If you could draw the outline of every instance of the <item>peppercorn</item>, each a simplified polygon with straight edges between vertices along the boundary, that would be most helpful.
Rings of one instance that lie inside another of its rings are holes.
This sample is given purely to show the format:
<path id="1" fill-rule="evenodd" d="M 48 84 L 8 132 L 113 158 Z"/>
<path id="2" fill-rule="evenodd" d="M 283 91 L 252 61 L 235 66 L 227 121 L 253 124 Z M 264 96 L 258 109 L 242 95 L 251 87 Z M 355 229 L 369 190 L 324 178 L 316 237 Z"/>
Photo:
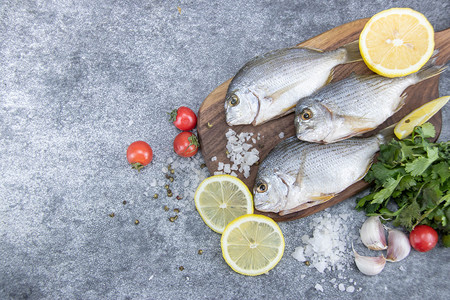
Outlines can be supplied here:
<path id="1" fill-rule="evenodd" d="M 138 225 L 140 223 L 139 220 L 136 219 L 134 223 L 136 224 L 134 225 Z"/>
<path id="2" fill-rule="evenodd" d="M 154 199 L 157 199 L 158 198 L 158 194 L 156 192 L 153 196 Z"/>
<path id="3" fill-rule="evenodd" d="M 201 249 L 199 249 L 198 252 L 199 255 L 202 255 L 203 254 L 203 250 Z"/>
<path id="4" fill-rule="evenodd" d="M 183 271 L 184 269 L 183 265 L 182 267 L 181 265 L 179 268 L 180 271 Z"/>
<path id="5" fill-rule="evenodd" d="M 115 215 L 115 213 L 110 213 L 109 215 L 112 219 Z"/>

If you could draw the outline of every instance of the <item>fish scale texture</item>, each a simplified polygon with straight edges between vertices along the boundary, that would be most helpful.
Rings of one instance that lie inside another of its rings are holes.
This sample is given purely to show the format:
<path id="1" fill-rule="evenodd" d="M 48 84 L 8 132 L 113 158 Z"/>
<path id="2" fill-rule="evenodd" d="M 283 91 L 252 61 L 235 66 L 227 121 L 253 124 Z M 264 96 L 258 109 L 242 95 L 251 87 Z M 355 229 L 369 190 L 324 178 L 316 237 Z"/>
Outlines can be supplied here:
<path id="1" fill-rule="evenodd" d="M 22 1 L 2 0 L 0 7 L 0 299 L 259 299 L 263 298 L 300 299 L 403 299 L 407 293 L 410 299 L 443 299 L 448 292 L 448 283 L 441 278 L 449 270 L 450 252 L 441 246 L 426 254 L 414 252 L 401 263 L 388 265 L 378 277 L 361 276 L 352 263 L 346 270 L 319 272 L 295 260 L 290 254 L 302 243 L 302 234 L 311 235 L 310 218 L 280 224 L 286 240 L 285 256 L 269 274 L 252 278 L 235 274 L 221 257 L 220 237 L 204 224 L 194 207 L 193 193 L 201 180 L 209 175 L 202 165 L 201 153 L 191 159 L 177 158 L 172 149 L 173 139 L 179 131 L 169 121 L 166 113 L 183 104 L 197 111 L 205 97 L 217 86 L 235 74 L 244 63 L 255 56 L 277 48 L 289 47 L 339 25 L 374 14 L 393 5 L 390 1 L 240 1 L 105 1 Z M 395 1 L 396 6 L 408 6 L 424 13 L 438 32 L 448 27 L 449 8 L 445 1 L 413 1 Z M 125 158 L 127 145 L 136 140 L 145 140 L 153 147 L 154 161 L 139 173 L 131 169 Z M 354 237 L 356 251 L 365 253 L 356 236 L 365 216 L 353 210 L 353 198 L 327 210 L 333 216 L 351 212 L 340 234 Z M 444 123 L 441 140 L 450 138 L 450 108 L 448 104 L 443 110 Z M 449 71 L 440 78 L 440 95 L 450 95 Z M 167 180 L 168 164 L 174 168 L 174 183 Z M 354 292 L 341 291 L 337 285 L 355 286 Z M 166 184 L 170 185 L 174 197 L 167 197 Z M 347 245 L 350 262 L 351 245 Z M 314 288 L 318 283 L 324 292 Z M 179 216 L 173 223 L 168 218 Z"/>

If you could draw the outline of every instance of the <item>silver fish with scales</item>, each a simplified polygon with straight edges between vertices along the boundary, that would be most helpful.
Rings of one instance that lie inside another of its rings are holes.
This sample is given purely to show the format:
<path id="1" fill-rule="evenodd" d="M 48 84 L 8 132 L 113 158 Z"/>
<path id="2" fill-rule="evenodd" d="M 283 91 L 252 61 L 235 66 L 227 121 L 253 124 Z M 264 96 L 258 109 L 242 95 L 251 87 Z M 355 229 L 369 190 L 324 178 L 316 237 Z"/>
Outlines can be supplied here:
<path id="1" fill-rule="evenodd" d="M 323 51 L 307 48 L 287 48 L 272 51 L 251 60 L 242 67 L 232 80 L 228 88 L 225 100 L 226 121 L 229 126 L 249 124 L 258 125 L 293 112 L 298 99 L 312 94 L 331 80 L 333 68 L 340 64 L 361 60 L 357 42 L 353 42 L 333 51 Z"/>
<path id="2" fill-rule="evenodd" d="M 364 133 L 376 128 L 401 108 L 407 100 L 407 95 L 403 93 L 406 88 L 417 83 L 437 75 L 444 71 L 446 67 L 436 66 L 432 61 L 416 73 L 404 77 L 394 78 L 388 78 L 376 75 L 352 75 L 340 81 L 329 84 L 310 96 L 300 99 L 296 107 L 294 123 L 297 136 L 300 140 L 319 143 L 331 143 Z"/>
<path id="3" fill-rule="evenodd" d="M 274 212 L 283 215 L 299 211 L 326 202 L 351 185 L 364 177 L 371 165 L 374 157 L 380 145 L 393 137 L 393 126 L 383 130 L 377 135 L 367 138 L 353 138 L 327 145 L 299 141 L 295 136 L 285 139 L 276 146 L 261 163 L 258 172 L 253 190 L 255 208 L 260 211 L 267 212 Z"/>

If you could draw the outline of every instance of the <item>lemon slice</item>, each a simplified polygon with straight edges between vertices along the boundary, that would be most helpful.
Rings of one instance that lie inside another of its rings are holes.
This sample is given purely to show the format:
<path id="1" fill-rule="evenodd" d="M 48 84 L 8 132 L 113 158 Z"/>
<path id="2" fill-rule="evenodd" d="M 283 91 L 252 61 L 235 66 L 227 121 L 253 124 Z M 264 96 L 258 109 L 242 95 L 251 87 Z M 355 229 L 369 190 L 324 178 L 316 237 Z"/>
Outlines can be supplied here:
<path id="1" fill-rule="evenodd" d="M 252 194 L 244 183 L 238 178 L 228 175 L 216 175 L 207 178 L 201 182 L 196 191 L 194 198 L 197 210 L 205 223 L 215 232 L 222 233 L 226 226 L 234 219 L 243 215 L 253 213 L 253 203 Z"/>
<path id="2" fill-rule="evenodd" d="M 444 96 L 426 103 L 418 108 L 411 112 L 398 122 L 394 128 L 394 132 L 397 138 L 402 139 L 410 135 L 413 131 L 415 127 L 421 125 L 427 121 L 435 114 L 450 100 L 450 96 Z"/>
<path id="3" fill-rule="evenodd" d="M 240 217 L 231 222 L 225 229 L 222 235 L 221 241 L 222 253 L 225 260 L 230 267 L 238 273 L 245 275 L 254 276 L 266 273 L 277 265 L 283 256 L 285 245 L 284 238 L 280 228 L 271 218 L 265 216 L 249 214 Z"/>
<path id="4" fill-rule="evenodd" d="M 434 30 L 432 26 L 424 15 L 416 11 L 409 8 L 393 8 L 376 13 L 368 22 L 363 29 L 360 35 L 359 44 L 361 55 L 366 64 L 371 70 L 380 75 L 388 77 L 398 77 L 407 75 L 418 71 L 429 59 L 433 53 L 434 49 Z"/>

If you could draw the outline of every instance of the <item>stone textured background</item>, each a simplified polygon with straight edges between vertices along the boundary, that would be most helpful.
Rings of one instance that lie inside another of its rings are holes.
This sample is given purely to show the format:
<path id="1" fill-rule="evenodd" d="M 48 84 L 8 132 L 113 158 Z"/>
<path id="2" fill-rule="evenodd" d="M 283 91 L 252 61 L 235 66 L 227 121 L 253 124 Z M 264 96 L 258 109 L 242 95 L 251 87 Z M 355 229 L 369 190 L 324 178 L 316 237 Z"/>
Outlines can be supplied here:
<path id="1" fill-rule="evenodd" d="M 351 262 L 346 271 L 327 271 L 322 274 L 292 258 L 291 254 L 301 243 L 301 235 L 312 233 L 308 225 L 313 217 L 280 224 L 286 240 L 285 255 L 276 268 L 263 276 L 245 277 L 233 272 L 222 259 L 219 236 L 204 224 L 195 209 L 192 197 L 199 180 L 208 175 L 201 167 L 201 153 L 194 159 L 177 159 L 172 150 L 172 140 L 179 131 L 168 122 L 166 112 L 184 104 L 197 111 L 205 97 L 217 86 L 232 76 L 249 59 L 270 50 L 294 45 L 332 28 L 359 18 L 364 18 L 391 7 L 410 7 L 424 13 L 437 32 L 448 28 L 450 8 L 447 1 L 274 1 L 270 0 L 220 1 L 25 1 L 2 0 L 0 7 L 0 299 L 210 299 L 214 298 L 253 299 L 257 298 L 316 299 L 444 299 L 450 292 L 447 280 L 450 263 L 450 252 L 441 245 L 425 255 L 414 251 L 407 259 L 397 264 L 389 264 L 379 276 L 364 277 Z M 154 149 L 154 162 L 140 173 L 130 169 L 125 158 L 126 147 L 132 142 L 141 139 L 147 141 Z M 352 217 L 346 220 L 349 235 L 357 235 L 365 216 L 353 209 L 355 202 L 353 198 L 316 215 L 351 213 Z M 178 163 L 172 190 L 185 197 L 181 200 L 163 196 L 165 180 L 163 169 L 172 158 Z M 440 140 L 448 140 L 450 136 L 450 108 L 448 104 L 443 110 L 444 125 Z M 440 78 L 440 95 L 449 95 L 449 71 Z M 341 292 L 331 281 L 349 286 L 355 282 L 355 293 Z M 168 222 L 174 208 L 181 209 L 176 222 Z M 316 283 L 323 285 L 323 293 L 314 289 Z M 169 206 L 171 211 L 164 211 L 163 205 Z M 153 200 L 154 192 L 161 195 Z"/>

